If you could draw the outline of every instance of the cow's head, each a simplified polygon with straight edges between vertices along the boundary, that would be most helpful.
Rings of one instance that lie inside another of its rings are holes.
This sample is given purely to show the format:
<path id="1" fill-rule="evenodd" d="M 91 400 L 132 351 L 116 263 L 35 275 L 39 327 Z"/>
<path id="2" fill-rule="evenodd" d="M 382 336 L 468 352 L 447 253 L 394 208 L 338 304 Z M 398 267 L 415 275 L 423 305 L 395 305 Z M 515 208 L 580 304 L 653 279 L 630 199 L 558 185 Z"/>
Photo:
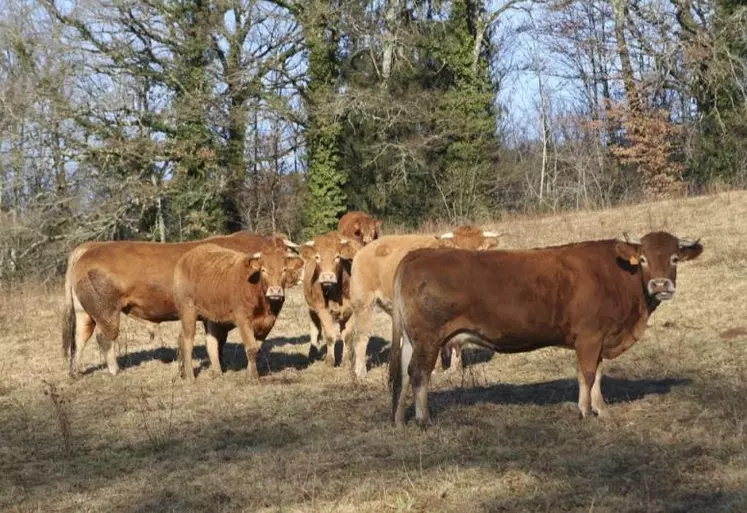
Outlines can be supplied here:
<path id="1" fill-rule="evenodd" d="M 270 247 L 265 250 L 246 257 L 245 264 L 249 273 L 248 281 L 252 283 L 260 283 L 265 296 L 270 300 L 279 301 L 284 299 L 284 291 L 286 287 L 294 285 L 299 281 L 303 266 L 303 259 L 299 256 L 291 253 L 283 247 Z"/>
<path id="2" fill-rule="evenodd" d="M 381 221 L 366 217 L 360 216 L 355 222 L 353 226 L 353 233 L 356 240 L 364 245 L 368 244 L 379 238 L 381 230 Z"/>
<path id="3" fill-rule="evenodd" d="M 356 241 L 345 238 L 335 232 L 330 233 L 315 237 L 301 246 L 301 253 L 307 264 L 308 279 L 314 282 L 318 281 L 323 288 L 330 288 L 338 284 L 341 280 L 343 269 L 350 273 L 350 265 L 354 256 L 362 246 Z"/>
<path id="4" fill-rule="evenodd" d="M 624 234 L 624 238 L 616 241 L 616 251 L 619 258 L 627 262 L 631 269 L 640 272 L 647 294 L 659 301 L 671 299 L 676 291 L 676 284 L 677 264 L 682 261 L 695 259 L 703 252 L 703 246 L 697 241 L 691 241 L 680 239 L 666 232 L 651 232 L 639 240 Z"/>
<path id="5" fill-rule="evenodd" d="M 484 231 L 477 227 L 472 225 L 459 226 L 454 232 L 445 233 L 438 236 L 444 246 L 470 250 L 487 250 L 496 249 L 499 245 L 499 234 L 491 231 Z"/>

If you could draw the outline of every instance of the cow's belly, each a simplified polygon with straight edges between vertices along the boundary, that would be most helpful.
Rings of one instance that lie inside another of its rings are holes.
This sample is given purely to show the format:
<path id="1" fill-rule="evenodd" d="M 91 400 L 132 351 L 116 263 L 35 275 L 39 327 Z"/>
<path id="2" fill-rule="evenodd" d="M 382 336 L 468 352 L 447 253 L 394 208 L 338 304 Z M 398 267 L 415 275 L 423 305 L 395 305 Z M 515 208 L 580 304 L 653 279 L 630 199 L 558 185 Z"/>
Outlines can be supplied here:
<path id="1" fill-rule="evenodd" d="M 122 309 L 123 313 L 136 318 L 157 323 L 161 322 L 178 320 L 179 316 L 171 293 L 164 291 L 158 287 L 147 287 L 147 290 L 139 290 L 129 294 L 123 298 L 122 305 Z"/>
<path id="2" fill-rule="evenodd" d="M 547 347 L 556 346 L 568 347 L 565 338 L 560 334 L 516 334 L 493 332 L 463 331 L 450 338 L 447 342 L 449 344 L 473 343 L 499 353 L 515 353 L 528 352 Z"/>

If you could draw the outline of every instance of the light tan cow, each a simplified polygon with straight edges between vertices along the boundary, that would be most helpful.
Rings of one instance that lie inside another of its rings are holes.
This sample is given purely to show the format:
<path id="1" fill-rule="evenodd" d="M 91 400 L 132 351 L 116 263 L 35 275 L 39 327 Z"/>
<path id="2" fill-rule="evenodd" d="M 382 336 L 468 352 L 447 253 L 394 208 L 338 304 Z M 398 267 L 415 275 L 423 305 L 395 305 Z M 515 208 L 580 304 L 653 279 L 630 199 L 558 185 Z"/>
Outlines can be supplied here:
<path id="1" fill-rule="evenodd" d="M 311 345 L 309 355 L 310 361 L 316 359 L 322 342 L 327 346 L 326 363 L 333 367 L 335 363 L 335 343 L 341 339 L 349 346 L 348 342 L 350 331 L 347 324 L 352 312 L 349 296 L 351 268 L 351 264 L 355 255 L 362 247 L 358 242 L 346 238 L 336 232 L 315 237 L 301 246 L 301 254 L 306 262 L 303 281 L 305 298 L 309 309 L 310 319 L 310 337 Z"/>
<path id="2" fill-rule="evenodd" d="M 218 375 L 222 372 L 219 351 L 220 343 L 234 327 L 238 327 L 247 357 L 247 378 L 254 381 L 259 377 L 256 364 L 263 342 L 274 325 L 285 299 L 285 288 L 297 284 L 304 263 L 300 256 L 288 253 L 285 248 L 271 247 L 251 255 L 218 246 L 214 244 L 203 244 L 187 252 L 178 260 L 174 272 L 174 301 L 182 322 L 181 355 L 183 376 L 193 382 L 192 354 L 197 319 L 210 323 L 214 337 L 207 338 L 207 347 L 212 373 Z"/>
<path id="3" fill-rule="evenodd" d="M 481 250 L 494 249 L 498 247 L 498 234 L 493 232 L 485 232 L 474 226 L 461 226 L 454 231 L 436 236 L 432 235 L 394 235 L 382 237 L 366 246 L 356 255 L 352 268 L 350 298 L 353 315 L 351 321 L 354 327 L 354 371 L 358 379 L 363 379 L 367 373 L 366 362 L 366 349 L 371 333 L 374 306 L 377 305 L 391 316 L 394 274 L 399 263 L 410 251 L 421 248 L 454 247 L 462 249 Z"/>

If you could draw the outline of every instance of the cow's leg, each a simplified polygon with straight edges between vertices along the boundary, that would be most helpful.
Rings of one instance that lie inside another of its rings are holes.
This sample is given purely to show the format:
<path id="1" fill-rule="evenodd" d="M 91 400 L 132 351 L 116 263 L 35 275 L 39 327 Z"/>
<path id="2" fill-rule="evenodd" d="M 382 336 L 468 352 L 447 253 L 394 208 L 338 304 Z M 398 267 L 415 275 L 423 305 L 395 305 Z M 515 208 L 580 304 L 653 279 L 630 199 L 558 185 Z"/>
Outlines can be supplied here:
<path id="1" fill-rule="evenodd" d="M 82 371 L 81 366 L 81 355 L 86 344 L 93 334 L 96 326 L 95 321 L 81 307 L 80 311 L 76 309 L 75 344 L 71 349 L 70 362 L 70 374 L 73 378 L 80 376 Z"/>
<path id="2" fill-rule="evenodd" d="M 410 377 L 413 348 L 411 343 L 407 335 L 403 334 L 401 338 L 401 383 L 399 390 L 399 396 L 396 400 L 396 409 L 394 417 L 395 427 L 403 427 L 405 423 L 406 398 L 411 381 Z"/>
<path id="3" fill-rule="evenodd" d="M 586 418 L 592 415 L 591 400 L 591 391 L 594 386 L 600 359 L 600 344 L 593 343 L 585 345 L 584 341 L 578 341 L 576 348 L 578 363 L 578 378 L 579 390 L 578 407 L 582 418 Z"/>
<path id="4" fill-rule="evenodd" d="M 450 347 L 448 343 L 447 345 L 440 349 L 438 353 L 437 358 L 436 364 L 434 368 L 434 373 L 444 371 L 451 367 L 451 356 Z"/>
<path id="5" fill-rule="evenodd" d="M 180 353 L 182 373 L 183 378 L 190 382 L 194 382 L 195 378 L 192 361 L 192 356 L 197 320 L 197 314 L 195 308 L 181 308 L 181 315 L 182 331 L 180 339 Z"/>
<path id="6" fill-rule="evenodd" d="M 352 336 L 354 329 L 354 320 L 351 316 L 347 321 L 341 321 L 340 324 L 342 328 L 341 337 L 343 344 L 343 349 L 342 360 L 349 368 L 353 369 L 354 353 L 352 345 Z"/>
<path id="7" fill-rule="evenodd" d="M 325 363 L 330 366 L 334 367 L 336 363 L 335 354 L 335 346 L 337 341 L 341 338 L 341 334 L 339 325 L 328 310 L 324 309 L 318 311 L 318 314 L 327 348 L 327 353 L 325 359 Z"/>
<path id="8" fill-rule="evenodd" d="M 116 345 L 115 340 L 109 337 L 98 327 L 95 331 L 97 342 L 101 351 L 104 355 L 106 360 L 108 370 L 111 375 L 115 375 L 119 372 L 119 368 L 116 357 Z"/>
<path id="9" fill-rule="evenodd" d="M 450 369 L 455 370 L 463 371 L 464 369 L 462 355 L 462 344 L 456 343 L 451 348 L 451 362 Z"/>
<path id="10" fill-rule="evenodd" d="M 119 325 L 121 317 L 118 310 L 109 319 L 97 323 L 95 331 L 96 339 L 101 351 L 105 356 L 108 370 L 111 375 L 116 375 L 119 371 L 119 367 L 116 358 L 116 343 L 119 333 Z"/>
<path id="11" fill-rule="evenodd" d="M 436 361 L 441 348 L 441 344 L 435 345 L 422 344 L 416 345 L 409 341 L 413 346 L 413 352 L 410 373 L 410 379 L 412 383 L 412 393 L 415 400 L 415 421 L 423 428 L 427 427 L 430 423 L 430 416 L 428 412 L 428 388 L 433 370 L 436 366 Z"/>
<path id="12" fill-rule="evenodd" d="M 353 339 L 354 349 L 353 353 L 354 361 L 354 373 L 358 379 L 364 379 L 367 373 L 367 346 L 371 332 L 373 312 L 373 302 L 366 302 L 363 307 L 355 308 L 353 313 L 354 321 Z"/>
<path id="13" fill-rule="evenodd" d="M 421 344 L 418 351 L 413 351 L 413 357 L 412 368 L 410 373 L 415 404 L 416 422 L 423 428 L 427 427 L 430 423 L 427 398 L 430 378 L 435 366 L 440 348 L 430 348 Z"/>
<path id="14" fill-rule="evenodd" d="M 223 327 L 215 323 L 205 322 L 206 340 L 206 345 L 209 358 L 211 365 L 211 375 L 218 377 L 223 373 L 223 366 L 222 345 L 224 345 L 227 337 L 227 330 Z"/>
<path id="15" fill-rule="evenodd" d="M 605 402 L 602 393 L 601 385 L 603 373 L 603 360 L 600 359 L 597 366 L 595 378 L 591 391 L 591 407 L 593 412 L 599 417 L 604 417 L 607 415 L 605 406 Z"/>
<path id="16" fill-rule="evenodd" d="M 321 325 L 318 316 L 314 310 L 309 310 L 309 314 L 310 318 L 309 323 L 310 345 L 308 357 L 309 361 L 313 362 L 317 360 L 320 352 L 320 345 Z"/>
<path id="17" fill-rule="evenodd" d="M 259 376 L 257 365 L 257 359 L 260 349 L 260 343 L 257 342 L 250 322 L 246 319 L 243 319 L 237 323 L 242 341 L 247 355 L 247 378 L 250 382 L 258 380 Z"/>

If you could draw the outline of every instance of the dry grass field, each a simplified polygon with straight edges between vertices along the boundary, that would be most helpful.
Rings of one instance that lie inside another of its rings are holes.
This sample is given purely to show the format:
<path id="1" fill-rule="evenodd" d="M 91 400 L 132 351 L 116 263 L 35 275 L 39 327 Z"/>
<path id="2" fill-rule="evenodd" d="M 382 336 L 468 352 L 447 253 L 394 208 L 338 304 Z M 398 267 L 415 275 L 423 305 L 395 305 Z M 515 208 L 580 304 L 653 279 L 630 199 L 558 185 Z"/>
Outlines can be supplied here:
<path id="1" fill-rule="evenodd" d="M 95 511 L 152 512 L 216 511 L 308 512 L 560 512 L 746 512 L 747 503 L 747 192 L 730 193 L 594 212 L 507 219 L 488 227 L 504 233 L 505 247 L 544 246 L 585 239 L 615 237 L 625 230 L 638 235 L 662 228 L 684 237 L 701 237 L 706 249 L 699 259 L 680 266 L 677 296 L 654 313 L 644 339 L 621 357 L 607 364 L 604 385 L 610 418 L 580 421 L 575 406 L 577 391 L 574 353 L 554 348 L 518 355 L 493 355 L 480 350 L 468 350 L 466 371 L 437 374 L 430 397 L 435 425 L 423 432 L 412 423 L 399 432 L 389 425 L 389 396 L 385 379 L 390 320 L 383 313 L 376 319 L 379 336 L 370 349 L 373 368 L 364 385 L 353 384 L 345 368 L 329 369 L 321 362 L 307 365 L 308 324 L 300 288 L 294 289 L 268 341 L 272 348 L 261 369 L 261 384 L 247 386 L 242 369 L 246 362 L 235 331 L 228 336 L 230 370 L 215 380 L 202 372 L 191 387 L 177 377 L 176 349 L 177 323 L 163 325 L 152 343 L 141 324 L 125 320 L 120 346 L 121 374 L 109 377 L 93 339 L 83 355 L 90 372 L 77 382 L 68 379 L 60 348 L 61 286 L 5 291 L 0 299 L 0 510 L 7 512 Z M 206 354 L 199 334 L 195 354 L 206 363 Z"/>

